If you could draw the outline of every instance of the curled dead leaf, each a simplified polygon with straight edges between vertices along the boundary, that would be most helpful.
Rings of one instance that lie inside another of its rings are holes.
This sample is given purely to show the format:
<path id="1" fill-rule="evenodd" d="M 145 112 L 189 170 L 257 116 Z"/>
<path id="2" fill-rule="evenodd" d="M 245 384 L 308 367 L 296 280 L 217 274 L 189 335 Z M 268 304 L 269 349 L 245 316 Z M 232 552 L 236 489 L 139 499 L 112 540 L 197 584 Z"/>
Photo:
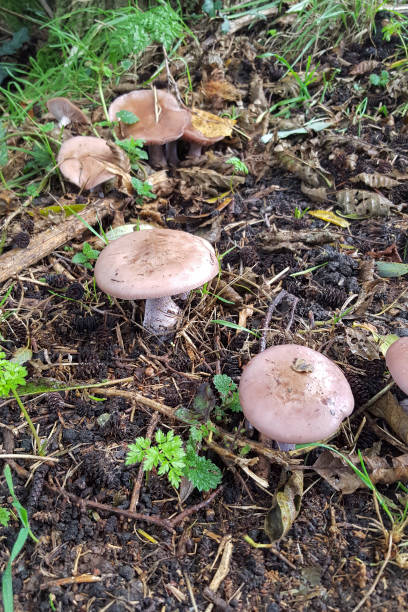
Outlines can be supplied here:
<path id="1" fill-rule="evenodd" d="M 209 138 L 223 138 L 231 135 L 235 121 L 227 118 L 220 117 L 210 112 L 199 109 L 192 109 L 191 122 L 194 128 Z"/>
<path id="2" fill-rule="evenodd" d="M 350 181 L 354 183 L 362 182 L 374 189 L 379 188 L 383 188 L 390 189 L 401 184 L 396 180 L 388 176 L 378 173 L 369 174 L 363 172 L 351 178 Z"/>
<path id="3" fill-rule="evenodd" d="M 271 508 L 265 517 L 264 530 L 272 542 L 276 542 L 286 535 L 299 514 L 303 492 L 303 472 L 299 470 L 292 473 L 283 486 L 279 487 L 274 496 L 273 503 Z"/>
<path id="4" fill-rule="evenodd" d="M 363 190 L 355 190 L 345 189 L 340 191 L 335 195 L 338 203 L 342 208 L 345 214 L 349 214 L 358 215 L 358 217 L 365 217 L 388 216 L 392 202 L 383 196 L 381 194 Z"/>

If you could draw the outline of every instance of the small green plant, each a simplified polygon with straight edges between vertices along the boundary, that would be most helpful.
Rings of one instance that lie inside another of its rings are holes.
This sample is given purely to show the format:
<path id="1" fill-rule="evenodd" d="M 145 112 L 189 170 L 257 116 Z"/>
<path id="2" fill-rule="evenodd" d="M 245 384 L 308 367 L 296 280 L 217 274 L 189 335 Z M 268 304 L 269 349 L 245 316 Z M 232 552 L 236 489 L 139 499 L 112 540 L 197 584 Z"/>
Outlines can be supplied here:
<path id="1" fill-rule="evenodd" d="M 205 426 L 198 427 L 193 425 L 190 430 L 190 435 L 185 447 L 180 436 L 174 434 L 174 430 L 169 430 L 166 435 L 160 428 L 156 433 L 155 438 L 156 444 L 152 445 L 151 440 L 139 436 L 134 444 L 130 444 L 126 460 L 126 465 L 131 465 L 137 463 L 142 463 L 144 472 L 151 472 L 154 468 L 158 468 L 157 475 L 167 475 L 169 481 L 176 490 L 180 484 L 182 477 L 187 477 L 199 491 L 207 491 L 217 486 L 222 478 L 220 470 L 214 463 L 202 456 L 198 455 L 198 448 L 203 438 L 210 430 Z"/>
<path id="2" fill-rule="evenodd" d="M 3 507 L 0 507 L 0 524 L 6 527 L 8 526 L 11 514 L 10 511 Z"/>
<path id="3" fill-rule="evenodd" d="M 388 71 L 384 70 L 382 70 L 380 74 L 380 75 L 374 73 L 370 74 L 369 78 L 370 84 L 376 87 L 380 87 L 385 88 L 389 81 L 389 75 Z"/>
<path id="4" fill-rule="evenodd" d="M 10 557 L 5 570 L 2 576 L 2 599 L 4 608 L 4 612 L 13 612 L 14 607 L 13 602 L 12 569 L 12 564 L 21 551 L 29 535 L 33 541 L 37 543 L 38 539 L 34 535 L 31 530 L 29 524 L 27 510 L 21 504 L 15 495 L 10 468 L 7 464 L 4 469 L 4 474 L 9 491 L 13 501 L 13 505 L 18 515 L 23 526 L 21 527 L 16 540 L 11 550 Z"/>
<path id="5" fill-rule="evenodd" d="M 72 263 L 84 266 L 86 268 L 89 270 L 93 270 L 92 262 L 98 258 L 100 251 L 92 248 L 89 243 L 85 242 L 82 247 L 82 251 L 75 254 L 72 258 Z"/>
<path id="6" fill-rule="evenodd" d="M 8 397 L 10 392 L 11 391 L 19 406 L 29 426 L 37 445 L 39 455 L 44 455 L 45 444 L 42 445 L 37 432 L 26 409 L 21 400 L 17 391 L 17 387 L 26 385 L 26 381 L 27 371 L 25 367 L 15 362 L 5 359 L 6 356 L 4 352 L 0 352 L 0 397 Z"/>
<path id="7" fill-rule="evenodd" d="M 310 209 L 310 207 L 308 207 L 302 210 L 302 209 L 296 206 L 294 211 L 294 215 L 295 219 L 301 219 L 303 216 L 307 214 L 307 213 Z"/>
<path id="8" fill-rule="evenodd" d="M 137 194 L 142 198 L 145 197 L 149 198 L 154 199 L 157 197 L 151 190 L 151 185 L 146 181 L 142 181 L 132 176 L 131 181 L 132 185 Z"/>
<path id="9" fill-rule="evenodd" d="M 240 405 L 238 388 L 235 382 L 227 375 L 223 374 L 213 376 L 213 383 L 220 396 L 221 402 L 221 407 L 224 411 L 228 409 L 234 412 L 238 412 L 242 411 L 241 405 Z"/>
<path id="10" fill-rule="evenodd" d="M 135 139 L 132 137 L 127 139 L 121 140 L 115 140 L 116 144 L 126 152 L 129 158 L 131 166 L 134 169 L 139 167 L 139 160 L 148 160 L 148 155 L 146 151 L 142 148 L 144 144 L 144 141 L 140 139 Z"/>
<path id="11" fill-rule="evenodd" d="M 234 170 L 234 173 L 240 173 L 248 176 L 249 170 L 245 163 L 240 160 L 239 158 L 234 156 L 234 157 L 229 158 L 226 162 L 228 164 L 232 165 Z"/>

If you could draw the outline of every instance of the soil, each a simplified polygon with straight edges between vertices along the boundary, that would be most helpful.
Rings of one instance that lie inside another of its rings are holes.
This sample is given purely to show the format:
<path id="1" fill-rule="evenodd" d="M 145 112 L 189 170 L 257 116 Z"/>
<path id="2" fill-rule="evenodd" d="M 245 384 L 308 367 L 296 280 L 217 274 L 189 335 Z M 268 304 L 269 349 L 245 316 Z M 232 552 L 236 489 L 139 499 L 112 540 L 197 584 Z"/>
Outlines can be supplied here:
<path id="1" fill-rule="evenodd" d="M 182 144 L 179 151 L 190 176 L 182 168 L 169 168 L 170 190 L 151 204 L 115 191 L 105 195 L 115 199 L 125 223 L 139 218 L 201 235 L 213 242 L 221 256 L 222 279 L 213 281 L 207 294 L 194 290 L 186 300 L 178 300 L 184 311 L 179 331 L 165 342 L 151 336 L 142 328 L 143 303 L 111 300 L 92 285 L 93 271 L 73 263 L 63 245 L 5 282 L 1 294 L 12 288 L 3 308 L 13 312 L 2 324 L 1 346 L 10 357 L 19 348 L 29 345 L 28 382 L 44 378 L 81 390 L 21 396 L 42 439 L 47 439 L 47 454 L 59 462 L 10 459 L 15 493 L 28 512 L 31 529 L 40 542 L 28 541 L 12 567 L 16 611 L 75 610 L 122 612 L 126 610 L 161 611 L 211 610 L 260 611 L 352 611 L 372 587 L 362 610 L 401 611 L 407 609 L 406 571 L 398 542 L 389 539 L 393 527 L 366 486 L 347 494 L 333 487 L 311 467 L 322 451 L 275 453 L 280 462 L 266 461 L 267 490 L 238 465 L 240 437 L 254 444 L 246 458 L 259 457 L 258 435 L 238 413 L 228 414 L 219 425 L 235 437 L 235 444 L 218 435 L 214 441 L 233 454 L 234 459 L 203 443 L 203 453 L 223 470 L 222 485 L 214 492 L 192 491 L 182 499 L 164 477 L 153 471 L 138 481 L 138 465 L 125 465 L 128 444 L 159 427 L 186 437 L 189 428 L 172 413 L 179 407 L 192 409 L 198 393 L 217 394 L 212 382 L 214 374 L 227 374 L 238 384 L 243 366 L 265 346 L 293 342 L 319 350 L 339 364 L 353 389 L 356 413 L 329 444 L 348 454 L 355 446 L 363 452 L 376 446 L 379 456 L 390 458 L 407 453 L 407 438 L 363 407 L 391 380 L 372 333 L 408 335 L 406 277 L 380 278 L 374 261 L 404 262 L 407 253 L 408 137 L 406 119 L 393 113 L 404 95 L 368 86 L 368 73 L 352 74 L 352 68 L 367 60 L 378 60 L 374 73 L 380 74 L 396 46 L 372 39 L 320 57 L 320 65 L 338 68 L 333 85 L 316 98 L 333 125 L 324 131 L 295 134 L 278 142 L 277 133 L 284 126 L 250 122 L 280 98 L 274 86 L 282 76 L 280 66 L 260 56 L 259 26 L 234 36 L 215 36 L 212 21 L 199 34 L 201 46 L 190 69 L 198 104 L 210 111 L 232 110 L 225 93 L 225 81 L 240 91 L 239 132 L 208 150 L 198 165 L 189 163 Z M 56 214 L 44 220 L 37 211 L 56 200 L 92 204 L 100 195 L 79 194 L 72 185 L 65 196 L 55 178 L 46 196 L 33 200 L 34 218 L 21 209 L 10 224 L 3 258 L 28 244 L 59 219 Z M 282 479 L 282 463 L 287 462 L 287 474 L 300 469 L 305 475 L 299 516 L 291 516 L 287 534 L 269 548 L 255 548 L 244 536 L 260 544 L 270 544 L 263 525 Z M 3 399 L 0 405 L 2 452 L 33 455 L 33 439 L 13 399 Z M 341 210 L 335 194 L 344 189 L 370 190 L 375 202 L 362 214 L 355 201 L 346 228 L 307 214 L 307 209 Z M 1 530 L 0 563 L 4 569 L 19 528 L 17 519 Z M 250 168 L 245 180 L 228 189 L 238 175 L 225 161 L 236 155 Z M 66 245 L 80 252 L 85 241 L 100 249 L 101 245 L 91 233 L 79 231 Z M 350 180 L 363 173 L 396 179 L 399 184 L 367 186 L 362 179 Z M 402 476 L 377 486 L 380 493 L 399 505 L 397 485 Z M 212 80 L 223 84 L 225 94 L 205 98 L 202 85 Z M 222 190 L 202 174 L 208 168 L 229 179 Z M 354 110 L 363 96 L 354 83 L 366 87 L 367 107 L 360 117 Z M 209 52 L 222 58 L 222 79 L 208 73 L 215 70 Z M 291 115 L 293 129 L 305 122 L 303 106 Z M 11 497 L 2 478 L 0 505 L 10 507 Z M 325 189 L 323 202 L 310 201 L 311 189 Z M 378 193 L 389 199 L 386 214 L 379 215 Z M 118 224 L 118 212 L 104 217 L 103 228 Z M 219 585 L 210 585 L 221 563 L 226 572 Z M 139 488 L 137 506 L 128 513 L 135 482 Z M 267 145 L 260 142 L 262 131 L 274 134 Z M 215 319 L 241 326 L 241 330 L 214 323 Z M 229 194 L 215 202 L 210 199 L 224 190 Z M 393 387 L 399 401 L 405 394 Z M 95 387 L 106 379 L 114 384 Z M 179 89 L 184 81 L 175 73 Z M 377 113 L 383 104 L 388 114 Z"/>

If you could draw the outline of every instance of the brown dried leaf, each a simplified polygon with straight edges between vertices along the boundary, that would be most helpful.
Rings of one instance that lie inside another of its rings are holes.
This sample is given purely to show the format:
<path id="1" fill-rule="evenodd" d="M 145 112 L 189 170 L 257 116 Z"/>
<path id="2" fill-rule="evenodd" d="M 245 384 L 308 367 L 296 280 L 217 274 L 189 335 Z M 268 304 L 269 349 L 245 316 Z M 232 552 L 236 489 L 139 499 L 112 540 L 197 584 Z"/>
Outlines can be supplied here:
<path id="1" fill-rule="evenodd" d="M 245 177 L 222 174 L 211 169 L 205 168 L 194 167 L 192 168 L 179 168 L 178 172 L 182 180 L 180 189 L 188 191 L 191 189 L 191 194 L 216 196 L 222 191 L 233 190 L 245 182 Z"/>
<path id="2" fill-rule="evenodd" d="M 378 66 L 380 62 L 376 60 L 364 60 L 353 66 L 353 67 L 350 71 L 351 76 L 352 75 L 360 75 L 368 73 L 370 73 Z"/>
<path id="3" fill-rule="evenodd" d="M 338 234 L 329 230 L 296 231 L 292 230 L 279 230 L 272 225 L 271 228 L 261 232 L 258 236 L 261 242 L 263 251 L 268 252 L 272 252 L 285 248 L 293 252 L 295 252 L 305 248 L 305 245 L 321 245 L 336 241 L 338 238 Z"/>
<path id="4" fill-rule="evenodd" d="M 363 190 L 357 190 L 345 189 L 340 191 L 335 195 L 338 203 L 346 214 L 355 214 L 362 217 L 388 216 L 392 202 L 383 196 L 381 194 Z"/>
<path id="5" fill-rule="evenodd" d="M 374 189 L 379 188 L 385 188 L 389 189 L 399 185 L 399 181 L 393 179 L 388 176 L 378 173 L 369 174 L 362 172 L 349 180 L 354 183 L 362 182 Z"/>
<path id="6" fill-rule="evenodd" d="M 300 89 L 298 81 L 291 75 L 287 75 L 279 80 L 278 82 L 271 84 L 270 90 L 273 94 L 278 95 L 283 98 L 296 97 L 299 93 Z"/>
<path id="7" fill-rule="evenodd" d="M 241 99 L 241 95 L 238 89 L 231 83 L 225 80 L 209 80 L 203 84 L 202 89 L 204 96 L 209 99 L 218 98 L 228 101 L 235 102 Z"/>
<path id="8" fill-rule="evenodd" d="M 301 192 L 308 197 L 311 201 L 320 203 L 327 202 L 328 197 L 327 195 L 327 191 L 325 187 L 310 187 L 302 181 L 301 184 Z"/>
<path id="9" fill-rule="evenodd" d="M 303 472 L 299 470 L 292 473 L 286 483 L 275 494 L 272 506 L 265 518 L 264 530 L 272 542 L 276 542 L 286 535 L 299 514 L 303 492 Z"/>
<path id="10" fill-rule="evenodd" d="M 191 122 L 194 128 L 209 138 L 224 138 L 231 135 L 235 121 L 227 118 L 220 117 L 210 112 L 199 109 L 192 109 Z"/>
<path id="11" fill-rule="evenodd" d="M 330 484 L 335 490 L 340 491 L 344 494 L 351 494 L 359 488 L 364 488 L 365 484 L 361 479 L 343 459 L 338 454 L 334 455 L 328 450 L 324 450 L 313 465 L 316 472 Z M 408 476 L 408 454 L 404 454 L 397 457 L 393 457 L 390 462 L 384 457 L 378 457 L 379 447 L 375 446 L 371 449 L 367 449 L 363 455 L 363 460 L 371 481 L 375 484 L 379 483 L 386 484 L 407 480 Z M 358 455 L 354 454 L 346 456 L 350 461 L 360 469 L 361 465 Z"/>
<path id="12" fill-rule="evenodd" d="M 378 399 L 376 403 L 369 408 L 370 412 L 376 416 L 384 419 L 396 434 L 407 444 L 408 442 L 408 415 L 399 404 L 394 395 L 390 392 Z"/>
<path id="13" fill-rule="evenodd" d="M 372 334 L 365 329 L 353 328 L 347 327 L 345 331 L 346 335 L 346 342 L 352 354 L 370 361 L 380 358 L 379 346 L 374 340 Z"/>
<path id="14" fill-rule="evenodd" d="M 319 175 L 314 168 L 302 160 L 284 151 L 277 151 L 275 148 L 275 156 L 280 166 L 291 172 L 310 185 L 317 187 L 320 185 L 320 179 Z"/>

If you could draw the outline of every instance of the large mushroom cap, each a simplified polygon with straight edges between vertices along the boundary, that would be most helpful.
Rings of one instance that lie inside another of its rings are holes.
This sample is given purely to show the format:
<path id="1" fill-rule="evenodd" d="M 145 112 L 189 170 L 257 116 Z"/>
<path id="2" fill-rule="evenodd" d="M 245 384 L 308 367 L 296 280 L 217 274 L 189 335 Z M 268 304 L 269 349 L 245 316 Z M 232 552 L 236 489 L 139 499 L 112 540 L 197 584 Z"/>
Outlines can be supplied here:
<path id="1" fill-rule="evenodd" d="M 215 276 L 219 270 L 218 262 L 212 245 L 206 240 L 182 231 L 163 229 L 153 229 L 140 231 L 125 235 L 110 243 L 105 247 L 99 256 L 95 266 L 95 279 L 99 287 L 108 294 L 125 299 L 148 299 L 176 295 L 201 286 Z"/>
<path id="2" fill-rule="evenodd" d="M 75 184 L 82 189 L 91 189 L 100 184 L 114 178 L 114 174 L 105 169 L 103 161 L 117 164 L 117 158 L 112 151 L 105 140 L 96 137 L 84 136 L 77 136 L 64 141 L 61 146 L 57 159 L 59 167 L 63 175 L 71 182 Z"/>
<path id="3" fill-rule="evenodd" d="M 393 343 L 386 352 L 385 360 L 386 358 L 386 363 L 391 375 L 398 387 L 408 395 L 408 337 L 402 337 Z"/>
<path id="4" fill-rule="evenodd" d="M 162 145 L 180 138 L 189 119 L 189 113 L 181 108 L 173 95 L 163 90 L 136 90 L 116 98 L 109 108 L 109 119 L 117 122 L 117 112 L 124 110 L 130 111 L 140 120 L 132 124 L 121 123 L 121 134 L 125 137 L 131 137 L 145 140 L 147 145 Z"/>
<path id="5" fill-rule="evenodd" d="M 251 424 L 267 437 L 278 441 L 290 443 L 303 443 L 314 442 L 326 438 L 336 431 L 343 419 L 353 411 L 354 399 L 349 385 L 344 375 L 338 366 L 323 355 L 309 348 L 292 344 L 286 344 L 272 347 L 255 356 L 243 370 L 239 388 L 240 401 L 245 415 Z"/>

